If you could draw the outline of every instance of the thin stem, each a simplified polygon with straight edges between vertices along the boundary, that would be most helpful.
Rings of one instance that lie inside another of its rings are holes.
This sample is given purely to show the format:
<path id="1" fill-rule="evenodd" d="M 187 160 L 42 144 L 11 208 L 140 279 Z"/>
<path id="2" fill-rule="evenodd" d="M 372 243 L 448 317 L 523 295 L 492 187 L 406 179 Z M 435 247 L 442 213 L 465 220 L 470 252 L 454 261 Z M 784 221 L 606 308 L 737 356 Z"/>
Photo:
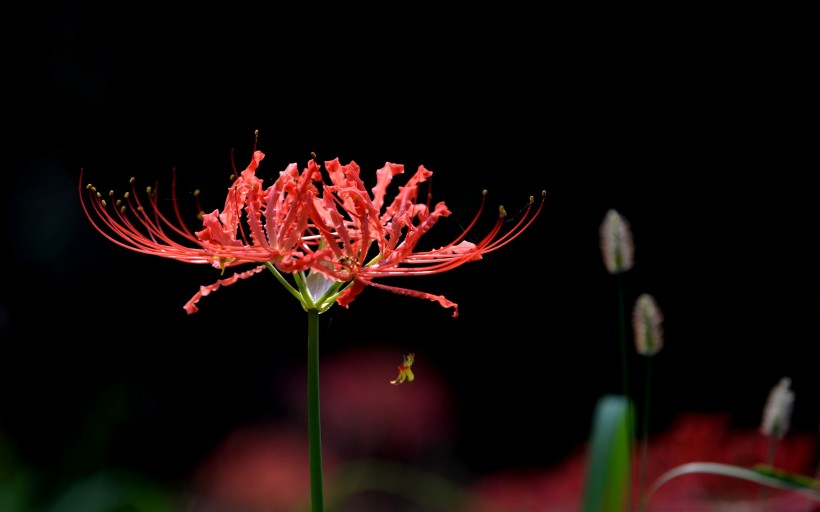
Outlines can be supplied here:
<path id="1" fill-rule="evenodd" d="M 619 331 L 621 355 L 621 366 L 623 393 L 625 397 L 629 398 L 628 373 L 628 366 L 626 330 L 626 323 L 624 297 L 623 272 L 616 274 L 617 284 L 618 315 L 619 321 Z"/>
<path id="2" fill-rule="evenodd" d="M 315 309 L 308 309 L 308 316 L 308 416 L 309 459 L 310 471 L 311 503 L 311 512 L 323 512 L 324 508 L 321 442 L 320 395 L 319 384 L 319 312 Z"/>
<path id="3" fill-rule="evenodd" d="M 777 423 L 771 431 L 766 463 L 771 467 L 774 467 L 775 453 L 779 435 L 780 426 Z M 760 489 L 758 500 L 761 511 L 765 510 L 765 502 L 768 496 L 767 489 L 765 486 Z"/>
<path id="4" fill-rule="evenodd" d="M 619 335 L 621 358 L 621 367 L 623 394 L 629 404 L 630 396 L 628 374 L 628 354 L 626 332 L 626 323 L 623 276 L 623 271 L 615 275 L 617 282 L 617 300 L 619 327 Z M 635 431 L 633 414 L 628 414 L 628 427 L 629 453 L 632 454 L 632 450 L 634 443 L 634 435 Z M 627 500 L 632 510 L 632 502 L 631 483 L 627 489 Z"/>
<path id="5" fill-rule="evenodd" d="M 273 274 L 276 278 L 286 289 L 290 293 L 294 296 L 297 300 L 302 301 L 302 296 L 299 291 L 293 288 L 288 282 L 281 274 L 272 263 L 266 261 L 265 265 Z"/>
<path id="6" fill-rule="evenodd" d="M 644 401 L 642 415 L 642 447 L 640 459 L 638 490 L 639 497 L 643 495 L 644 491 L 648 459 L 649 418 L 650 400 L 652 356 L 647 357 Z M 642 505 L 645 502 L 641 501 Z"/>

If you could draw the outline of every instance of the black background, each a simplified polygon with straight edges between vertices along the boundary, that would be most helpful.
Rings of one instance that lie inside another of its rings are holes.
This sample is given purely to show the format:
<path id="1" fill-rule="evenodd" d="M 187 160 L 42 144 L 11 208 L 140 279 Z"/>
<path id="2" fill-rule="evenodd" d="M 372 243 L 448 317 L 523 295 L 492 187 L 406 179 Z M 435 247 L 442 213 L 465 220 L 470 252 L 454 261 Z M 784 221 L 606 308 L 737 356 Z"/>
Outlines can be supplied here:
<path id="1" fill-rule="evenodd" d="M 22 461 L 47 471 L 78 436 L 95 436 L 84 418 L 111 389 L 130 398 L 112 441 L 107 464 L 127 466 L 173 481 L 186 478 L 206 452 L 235 426 L 279 414 L 271 399 L 270 376 L 277 368 L 303 364 L 305 331 L 301 308 L 267 275 L 227 288 L 201 301 L 199 314 L 186 316 L 181 307 L 198 288 L 215 280 L 213 270 L 124 251 L 103 239 L 84 218 L 77 194 L 80 167 L 95 184 L 122 190 L 129 176 L 168 184 L 172 167 L 216 209 L 231 165 L 246 166 L 258 130 L 265 178 L 307 158 L 356 160 L 367 182 L 386 160 L 432 169 L 434 199 L 446 201 L 455 215 L 440 227 L 442 240 L 471 218 L 483 189 L 489 189 L 489 207 L 516 211 L 546 188 L 545 209 L 529 230 L 501 251 L 445 274 L 396 284 L 446 295 L 461 306 L 459 319 L 432 303 L 368 289 L 347 310 L 336 306 L 322 317 L 324 356 L 361 343 L 417 353 L 420 379 L 427 365 L 444 375 L 456 399 L 460 432 L 454 450 L 475 475 L 511 466 L 553 464 L 585 441 L 596 399 L 620 389 L 615 280 L 603 269 L 597 231 L 608 208 L 617 208 L 631 223 L 636 245 L 636 267 L 624 277 L 628 305 L 642 292 L 653 293 L 665 315 L 666 346 L 655 359 L 654 429 L 660 430 L 681 411 L 727 411 L 741 427 L 756 427 L 768 392 L 781 376 L 791 376 L 796 394 L 794 429 L 817 430 L 819 284 L 815 85 L 801 32 L 778 24 L 748 26 L 736 21 L 677 23 L 661 15 L 651 23 L 611 24 L 605 16 L 483 12 L 471 16 L 372 13 L 372 21 L 345 22 L 334 13 L 257 11 L 136 12 L 65 7 L 22 15 L 7 56 L 3 258 L 5 274 L 0 299 L 0 430 Z"/>

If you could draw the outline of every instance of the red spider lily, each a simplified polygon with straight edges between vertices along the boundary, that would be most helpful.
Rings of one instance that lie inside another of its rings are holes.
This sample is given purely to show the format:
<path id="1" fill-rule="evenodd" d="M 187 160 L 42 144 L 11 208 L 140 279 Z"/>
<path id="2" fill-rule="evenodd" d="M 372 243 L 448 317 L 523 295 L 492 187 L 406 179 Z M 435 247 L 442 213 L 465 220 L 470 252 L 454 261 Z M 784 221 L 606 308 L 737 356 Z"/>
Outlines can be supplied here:
<path id="1" fill-rule="evenodd" d="M 173 217 L 160 212 L 156 189 L 147 188 L 147 203 L 143 204 L 132 181 L 132 191 L 110 206 L 93 185 L 87 185 L 88 201 L 84 200 L 81 183 L 80 194 L 83 209 L 95 228 L 109 240 L 124 248 L 190 263 L 207 263 L 222 270 L 249 263 L 264 264 L 202 287 L 184 307 L 189 314 L 197 311 L 196 303 L 211 292 L 257 273 L 267 266 L 306 308 L 325 311 L 335 302 L 347 307 L 367 285 L 401 294 L 436 301 L 445 307 L 454 307 L 453 317 L 459 316 L 457 305 L 442 296 L 373 282 L 376 278 L 434 274 L 453 269 L 501 247 L 522 233 L 533 221 L 543 207 L 543 197 L 534 213 L 532 197 L 525 212 L 509 230 L 502 232 L 506 214 L 502 206 L 495 226 L 477 244 L 464 240 L 479 219 L 484 207 L 484 200 L 473 219 L 460 236 L 448 244 L 432 251 L 415 250 L 420 239 L 441 218 L 451 213 L 443 201 L 431 209 L 430 203 L 417 203 L 419 185 L 433 174 L 422 165 L 400 190 L 392 203 L 384 209 L 384 196 L 393 176 L 404 172 L 404 165 L 387 162 L 378 172 L 372 199 L 359 176 L 359 167 L 353 162 L 343 167 L 337 159 L 324 163 L 332 184 L 322 184 L 321 196 L 315 182 L 321 182 L 321 167 L 312 159 L 300 175 L 295 164 L 290 164 L 266 190 L 255 172 L 265 154 L 255 151 L 251 162 L 229 189 L 223 210 L 200 215 L 204 229 L 194 232 L 186 226 L 178 205 L 175 180 L 172 184 Z M 278 271 L 294 275 L 296 289 L 283 280 Z"/>
<path id="2" fill-rule="evenodd" d="M 316 193 L 312 181 L 320 179 L 319 168 L 312 160 L 300 175 L 295 164 L 289 165 L 272 185 L 265 190 L 255 172 L 265 154 L 256 150 L 248 167 L 238 176 L 229 189 L 223 210 L 200 215 L 204 228 L 193 233 L 183 219 L 176 196 L 176 180 L 172 182 L 173 217 L 160 212 L 157 190 L 148 188 L 146 202 L 141 201 L 132 177 L 132 190 L 110 205 L 93 185 L 87 185 L 88 201 L 84 199 L 81 172 L 80 197 L 84 212 L 96 229 L 111 242 L 134 251 L 191 263 L 207 263 L 223 271 L 227 268 L 252 263 L 271 265 L 287 273 L 301 272 L 321 264 L 322 259 L 330 254 L 329 249 L 318 249 L 319 236 L 311 236 L 308 205 Z M 197 311 L 195 304 L 199 299 L 222 286 L 227 286 L 261 271 L 265 267 L 261 265 L 254 269 L 236 274 L 201 289 L 184 308 L 189 314 Z M 114 192 L 108 193 L 113 202 Z"/>
<path id="3" fill-rule="evenodd" d="M 453 317 L 458 317 L 458 306 L 443 296 L 376 283 L 374 279 L 387 277 L 429 275 L 448 271 L 469 262 L 479 260 L 484 255 L 504 246 L 527 229 L 542 209 L 545 191 L 534 213 L 532 196 L 524 213 L 509 230 L 503 231 L 506 213 L 503 207 L 499 207 L 499 216 L 493 228 L 477 243 L 463 240 L 476 224 L 484 208 L 486 190 L 481 205 L 473 219 L 459 237 L 442 247 L 427 251 L 415 250 L 420 238 L 432 228 L 441 217 L 449 216 L 451 212 L 443 202 L 439 202 L 431 210 L 429 195 L 426 203 L 417 202 L 419 185 L 432 176 L 432 172 L 422 165 L 400 190 L 392 203 L 384 209 L 385 192 L 394 175 L 404 173 L 404 165 L 387 162 L 377 173 L 376 185 L 372 189 L 372 199 L 359 176 L 359 168 L 355 162 L 343 166 L 336 159 L 325 163 L 332 185 L 324 184 L 322 196 L 312 203 L 312 219 L 335 256 L 321 272 L 332 280 L 353 282 L 338 295 L 337 302 L 346 308 L 366 286 L 372 286 L 396 293 L 439 302 L 443 307 L 454 307 Z"/>

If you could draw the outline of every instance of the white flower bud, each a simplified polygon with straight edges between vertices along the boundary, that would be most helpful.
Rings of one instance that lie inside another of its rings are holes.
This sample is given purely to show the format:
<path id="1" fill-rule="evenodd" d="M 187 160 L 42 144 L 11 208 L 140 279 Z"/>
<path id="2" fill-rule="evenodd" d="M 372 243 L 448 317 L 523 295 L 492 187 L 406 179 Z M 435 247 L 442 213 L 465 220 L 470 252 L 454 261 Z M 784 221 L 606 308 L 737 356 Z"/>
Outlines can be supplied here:
<path id="1" fill-rule="evenodd" d="M 763 418 L 760 430 L 762 434 L 769 436 L 776 436 L 778 440 L 782 439 L 785 435 L 789 428 L 795 394 L 790 390 L 791 378 L 784 377 L 779 382 L 770 392 L 764 409 Z"/>
<path id="2" fill-rule="evenodd" d="M 653 297 L 648 294 L 643 294 L 638 297 L 635 303 L 633 311 L 633 329 L 636 348 L 638 353 L 645 356 L 651 356 L 657 353 L 663 347 L 663 332 L 662 328 L 663 316 L 658 307 Z"/>
<path id="3" fill-rule="evenodd" d="M 610 209 L 607 213 L 603 222 L 600 227 L 600 243 L 605 265 L 609 273 L 614 274 L 624 272 L 632 268 L 634 249 L 632 235 L 629 224 L 616 210 Z"/>

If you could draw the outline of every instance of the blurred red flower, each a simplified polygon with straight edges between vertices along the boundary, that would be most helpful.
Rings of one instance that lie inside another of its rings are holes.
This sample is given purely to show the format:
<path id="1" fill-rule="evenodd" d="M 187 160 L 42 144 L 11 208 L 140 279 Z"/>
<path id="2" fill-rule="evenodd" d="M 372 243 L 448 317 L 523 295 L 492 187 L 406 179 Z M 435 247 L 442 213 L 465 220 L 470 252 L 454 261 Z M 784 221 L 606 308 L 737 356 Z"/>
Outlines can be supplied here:
<path id="1" fill-rule="evenodd" d="M 426 451 L 441 447 L 451 440 L 455 430 L 452 398 L 443 379 L 421 356 L 416 358 L 416 379 L 400 386 L 391 385 L 397 363 L 401 361 L 402 354 L 381 348 L 358 347 L 336 354 L 330 355 L 322 360 L 321 388 L 322 398 L 323 440 L 341 455 L 350 458 L 376 456 L 396 458 L 418 457 Z M 306 382 L 304 375 L 292 375 L 285 385 L 276 384 L 276 389 L 288 391 L 286 396 L 300 416 L 306 414 L 304 397 Z"/>
<path id="2" fill-rule="evenodd" d="M 307 439 L 304 433 L 273 425 L 258 425 L 239 428 L 228 436 L 204 461 L 195 476 L 196 480 L 198 505 L 193 510 L 304 511 L 309 503 L 310 490 Z M 332 451 L 324 447 L 324 464 L 326 480 L 332 485 L 332 473 L 337 461 Z"/>
<path id="3" fill-rule="evenodd" d="M 665 472 L 688 462 L 714 462 L 750 467 L 766 461 L 770 438 L 761 435 L 758 429 L 733 429 L 728 415 L 691 413 L 680 415 L 670 428 L 651 439 L 648 451 L 647 481 L 649 485 Z M 474 483 L 474 490 L 495 507 L 487 509 L 517 512 L 574 512 L 581 509 L 587 468 L 585 451 L 580 451 L 558 466 L 520 471 L 509 471 L 487 476 Z M 673 479 L 660 487 L 649 502 L 648 511 L 681 512 L 725 512 L 760 511 L 760 485 L 729 477 L 706 474 L 690 474 Z M 813 435 L 792 432 L 777 445 L 775 467 L 807 476 L 815 474 L 814 462 L 817 451 L 817 438 Z M 820 512 L 820 504 L 798 493 L 768 488 L 765 494 L 766 510 L 782 512 Z"/>

